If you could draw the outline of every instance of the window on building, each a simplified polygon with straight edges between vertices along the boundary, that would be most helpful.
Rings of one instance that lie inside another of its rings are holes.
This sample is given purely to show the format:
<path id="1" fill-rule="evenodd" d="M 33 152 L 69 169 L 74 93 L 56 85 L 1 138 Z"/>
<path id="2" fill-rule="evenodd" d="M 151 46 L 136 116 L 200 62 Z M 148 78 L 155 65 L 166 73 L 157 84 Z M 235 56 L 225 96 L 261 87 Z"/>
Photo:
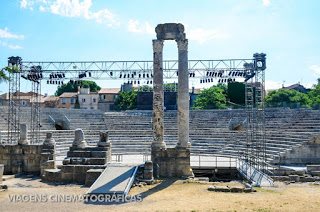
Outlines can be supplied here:
<path id="1" fill-rule="evenodd" d="M 91 109 L 94 109 L 94 107 L 91 107 Z"/>
<path id="2" fill-rule="evenodd" d="M 26 101 L 24 100 L 22 100 L 21 104 L 22 106 L 26 106 Z"/>
<path id="3" fill-rule="evenodd" d="M 73 98 L 69 99 L 69 102 L 72 104 L 76 103 L 75 102 L 75 100 L 76 99 Z"/>
<path id="4" fill-rule="evenodd" d="M 94 104 L 96 101 L 96 99 L 94 97 L 93 100 Z"/>
<path id="5" fill-rule="evenodd" d="M 61 103 L 64 104 L 68 103 L 67 102 L 67 99 L 63 98 L 62 100 L 61 98 Z"/>
<path id="6" fill-rule="evenodd" d="M 82 102 L 85 103 L 86 101 L 86 99 L 84 98 L 82 98 Z"/>
<path id="7" fill-rule="evenodd" d="M 104 100 L 105 99 L 105 95 L 101 95 L 101 100 Z"/>

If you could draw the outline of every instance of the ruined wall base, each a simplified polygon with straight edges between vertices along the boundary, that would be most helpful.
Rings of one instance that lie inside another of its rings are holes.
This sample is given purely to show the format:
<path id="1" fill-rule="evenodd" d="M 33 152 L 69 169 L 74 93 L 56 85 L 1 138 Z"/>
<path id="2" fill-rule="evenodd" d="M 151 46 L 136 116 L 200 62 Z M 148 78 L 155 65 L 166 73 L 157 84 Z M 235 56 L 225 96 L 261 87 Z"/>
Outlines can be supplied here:
<path id="1" fill-rule="evenodd" d="M 16 174 L 22 172 L 39 175 L 40 171 L 41 156 L 43 145 L 3 145 L 1 146 L 0 147 L 0 164 L 4 164 L 4 174 Z"/>
<path id="2" fill-rule="evenodd" d="M 160 177 L 188 177 L 193 176 L 193 174 L 190 163 L 190 149 L 184 148 L 168 148 L 164 149 L 152 149 L 151 159 L 153 163 L 154 171 L 154 175 L 156 178 L 158 174 L 159 176 Z"/>
<path id="3" fill-rule="evenodd" d="M 284 165 L 300 165 L 315 164 L 319 164 L 320 158 L 320 136 L 316 137 L 318 138 L 313 139 L 310 141 L 298 146 L 295 146 L 290 150 L 285 151 L 287 152 L 281 153 L 279 158 L 274 160 L 273 163 L 279 165 L 277 164 Z"/>

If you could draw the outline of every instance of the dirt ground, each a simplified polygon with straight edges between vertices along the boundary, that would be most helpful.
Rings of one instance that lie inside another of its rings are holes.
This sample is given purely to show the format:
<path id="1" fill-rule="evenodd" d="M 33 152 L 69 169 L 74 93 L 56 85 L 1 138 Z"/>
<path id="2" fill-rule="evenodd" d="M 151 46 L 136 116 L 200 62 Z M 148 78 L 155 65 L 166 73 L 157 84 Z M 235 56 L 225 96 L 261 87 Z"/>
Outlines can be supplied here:
<path id="1" fill-rule="evenodd" d="M 43 182 L 38 178 L 15 178 L 4 182 L 9 187 L 8 191 L 0 192 L 0 211 L 53 211 L 57 212 L 70 211 L 320 211 L 320 186 L 305 183 L 285 185 L 284 183 L 276 183 L 276 187 L 270 188 L 256 188 L 258 192 L 250 193 L 219 193 L 206 190 L 211 185 L 218 183 L 187 183 L 181 180 L 168 180 L 160 181 L 155 185 L 131 188 L 130 195 L 141 195 L 143 202 L 117 203 L 94 203 L 72 202 L 57 202 L 53 201 L 39 202 L 10 202 L 8 198 L 18 194 L 30 196 L 35 195 L 53 196 L 60 195 L 82 195 L 89 189 L 80 185 L 56 185 Z M 219 185 L 230 185 L 230 183 L 219 183 Z"/>

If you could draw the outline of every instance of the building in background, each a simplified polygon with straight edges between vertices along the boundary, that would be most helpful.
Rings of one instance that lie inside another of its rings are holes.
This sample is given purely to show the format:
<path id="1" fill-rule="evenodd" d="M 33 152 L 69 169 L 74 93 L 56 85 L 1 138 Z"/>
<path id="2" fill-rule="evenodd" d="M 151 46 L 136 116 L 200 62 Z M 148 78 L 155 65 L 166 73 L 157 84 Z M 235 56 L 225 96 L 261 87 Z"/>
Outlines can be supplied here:
<path id="1" fill-rule="evenodd" d="M 80 107 L 80 109 L 89 109 L 87 110 L 94 109 L 98 109 L 99 93 L 97 92 L 90 92 L 90 88 L 82 88 L 78 87 L 78 99 Z"/>
<path id="2" fill-rule="evenodd" d="M 104 111 L 109 111 L 113 109 L 114 103 L 117 96 L 120 91 L 120 89 L 118 88 L 102 88 L 99 92 L 98 91 L 99 95 L 98 109 Z"/>
<path id="3" fill-rule="evenodd" d="M 75 108 L 76 99 L 78 94 L 78 92 L 65 92 L 59 96 L 59 101 L 58 108 L 62 108 L 73 109 Z"/>

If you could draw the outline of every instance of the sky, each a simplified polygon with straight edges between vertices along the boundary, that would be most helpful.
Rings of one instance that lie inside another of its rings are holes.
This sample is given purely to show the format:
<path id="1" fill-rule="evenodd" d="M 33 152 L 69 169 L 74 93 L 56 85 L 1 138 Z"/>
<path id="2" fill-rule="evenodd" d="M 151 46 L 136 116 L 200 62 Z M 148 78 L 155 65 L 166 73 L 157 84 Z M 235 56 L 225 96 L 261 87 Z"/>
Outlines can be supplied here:
<path id="1" fill-rule="evenodd" d="M 185 25 L 186 36 L 189 40 L 189 59 L 231 59 L 252 58 L 252 54 L 263 52 L 267 54 L 266 89 L 274 89 L 300 82 L 309 89 L 320 76 L 320 0 L 196 0 L 89 0 L 0 0 L 0 67 L 6 67 L 9 56 L 20 56 L 25 61 L 74 61 L 153 60 L 152 39 L 157 38 L 154 29 L 159 23 L 181 23 Z M 164 59 L 177 59 L 177 48 L 175 42 L 164 42 Z M 100 80 L 96 82 L 102 87 L 119 87 L 123 81 Z M 55 85 L 47 85 L 42 82 L 42 93 L 53 94 L 57 88 Z M 21 79 L 21 91 L 30 91 L 31 83 Z M 0 93 L 8 92 L 8 85 L 2 81 L 0 85 Z M 203 84 L 191 82 L 193 86 L 202 88 Z"/>

